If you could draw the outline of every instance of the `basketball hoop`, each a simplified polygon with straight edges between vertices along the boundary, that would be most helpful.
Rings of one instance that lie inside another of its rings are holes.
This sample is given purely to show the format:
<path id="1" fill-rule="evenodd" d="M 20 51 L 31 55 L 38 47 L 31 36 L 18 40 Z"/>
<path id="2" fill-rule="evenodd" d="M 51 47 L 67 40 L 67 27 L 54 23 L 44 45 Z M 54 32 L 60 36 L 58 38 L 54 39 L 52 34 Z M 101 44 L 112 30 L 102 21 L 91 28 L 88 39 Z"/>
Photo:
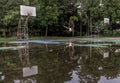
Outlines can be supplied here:
<path id="1" fill-rule="evenodd" d="M 28 34 L 29 36 L 28 27 L 28 23 L 29 17 L 34 16 L 36 16 L 36 8 L 34 7 L 28 6 L 20 5 L 20 13 L 21 17 L 18 24 L 17 33 L 17 40 L 28 40 Z M 24 17 L 21 16 L 26 16 Z"/>

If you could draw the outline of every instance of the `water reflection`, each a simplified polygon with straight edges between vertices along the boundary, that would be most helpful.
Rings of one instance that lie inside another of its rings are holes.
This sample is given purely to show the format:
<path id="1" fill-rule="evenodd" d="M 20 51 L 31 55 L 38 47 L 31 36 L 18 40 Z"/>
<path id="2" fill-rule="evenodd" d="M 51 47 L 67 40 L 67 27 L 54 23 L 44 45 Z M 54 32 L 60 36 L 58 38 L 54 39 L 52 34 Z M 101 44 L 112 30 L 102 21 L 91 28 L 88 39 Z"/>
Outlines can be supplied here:
<path id="1" fill-rule="evenodd" d="M 29 55 L 29 42 L 25 41 L 27 42 L 22 43 L 18 43 L 18 46 L 25 46 L 25 48 L 19 49 L 18 48 L 18 52 L 21 63 L 23 63 L 23 66 L 30 66 Z"/>
<path id="2" fill-rule="evenodd" d="M 0 73 L 0 81 L 3 81 L 5 79 L 5 75 L 1 72 Z"/>
<path id="3" fill-rule="evenodd" d="M 109 56 L 109 52 L 104 52 L 103 55 L 104 58 L 108 58 Z"/>
<path id="4" fill-rule="evenodd" d="M 77 71 L 72 71 L 72 73 L 71 78 L 73 78 L 69 81 L 63 82 L 66 83 L 80 83 L 80 80 L 77 74 Z"/>
<path id="5" fill-rule="evenodd" d="M 107 77 L 106 78 L 106 80 L 110 80 L 115 78 L 119 76 L 119 73 L 118 72 L 120 67 L 118 60 L 119 62 L 120 56 L 119 59 L 117 55 L 116 57 L 116 55 L 113 51 L 114 48 L 115 50 L 115 47 L 110 47 L 112 48 L 99 48 L 99 51 L 98 48 L 92 48 L 92 49 L 90 48 L 92 51 L 91 57 L 87 58 L 83 58 L 86 56 L 83 56 L 81 60 L 83 60 L 78 62 L 82 62 L 80 70 L 81 71 L 77 73 L 79 73 L 80 82 L 82 83 L 86 82 L 84 83 L 96 83 L 100 80 L 102 80 L 101 76 Z M 107 49 L 107 53 L 106 51 Z M 89 53 L 88 55 L 90 55 Z"/>
<path id="6" fill-rule="evenodd" d="M 37 83 L 37 82 L 36 78 L 32 77 L 30 78 L 29 76 L 29 78 L 18 80 L 20 79 L 14 80 L 14 83 Z"/>
<path id="7" fill-rule="evenodd" d="M 68 54 L 72 60 L 73 58 L 74 60 L 74 55 L 75 51 L 74 44 L 72 41 L 69 41 L 64 48 L 64 52 L 67 52 L 68 50 Z"/>
<path id="8" fill-rule="evenodd" d="M 27 40 L 26 42 L 22 42 L 21 44 L 21 42 L 16 45 L 21 46 L 25 46 L 25 48 L 19 49 L 18 50 L 19 57 L 21 62 L 23 66 L 22 70 L 23 74 L 23 76 L 24 78 L 36 75 L 38 74 L 38 66 L 37 65 L 33 66 L 31 65 L 29 57 L 29 43 Z M 18 80 L 18 79 L 13 81 L 15 82 L 13 83 L 37 83 L 37 80 L 34 78 L 28 78 L 26 79 L 22 80 L 24 79 Z"/>
<path id="9" fill-rule="evenodd" d="M 36 75 L 38 74 L 38 66 L 36 65 L 34 65 L 30 63 L 29 54 L 29 43 L 28 41 L 22 42 L 18 41 L 18 43 L 16 40 L 16 42 L 8 44 L 8 47 L 6 43 L 6 47 L 2 48 L 4 47 L 1 47 L 0 54 L 1 60 L 0 67 L 1 65 L 0 70 L 1 71 L 3 72 L 0 72 L 0 80 L 1 82 L 10 83 L 14 83 L 12 82 L 17 83 L 37 83 Z M 7 49 L 4 49 L 5 48 Z"/>
<path id="10" fill-rule="evenodd" d="M 5 76 L 4 81 L 2 79 L 2 82 L 9 83 L 26 83 L 24 82 L 33 83 L 111 83 L 116 82 L 114 83 L 119 83 L 120 79 L 120 62 L 119 64 L 120 58 L 118 49 L 120 49 L 120 46 L 112 43 L 112 44 L 113 45 L 104 47 L 84 46 L 76 46 L 74 42 L 70 41 L 68 43 L 64 44 L 54 44 L 56 45 L 50 44 L 46 44 L 30 43 L 26 43 L 18 44 L 16 45 L 21 45 L 26 47 L 27 48 L 17 50 L 19 51 L 14 50 L 6 51 L 0 51 L 0 59 L 1 61 L 0 66 L 0 70 L 2 73 L 0 76 Z M 18 56 L 17 52 L 18 54 L 19 52 L 19 58 Z"/>
<path id="11" fill-rule="evenodd" d="M 37 75 L 38 73 L 38 66 L 33 66 L 31 67 L 24 67 L 23 70 L 23 77 L 29 77 L 27 76 Z"/>

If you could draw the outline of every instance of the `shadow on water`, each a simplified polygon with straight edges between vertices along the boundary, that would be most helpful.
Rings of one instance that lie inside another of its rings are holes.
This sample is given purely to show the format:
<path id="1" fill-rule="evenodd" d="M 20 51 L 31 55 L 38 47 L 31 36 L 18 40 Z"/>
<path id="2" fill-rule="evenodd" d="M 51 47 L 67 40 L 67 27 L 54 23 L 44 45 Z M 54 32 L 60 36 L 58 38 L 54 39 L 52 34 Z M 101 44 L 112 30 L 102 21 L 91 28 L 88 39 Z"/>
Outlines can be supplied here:
<path id="1" fill-rule="evenodd" d="M 12 42 L 4 44 L 0 44 L 0 82 L 7 83 L 26 83 L 24 82 L 31 83 L 114 83 L 112 82 L 119 83 L 120 81 L 120 65 L 119 60 L 120 62 L 120 55 L 119 57 L 120 51 L 120 46 L 118 43 L 114 42 L 105 42 L 107 41 L 101 42 L 92 42 L 84 40 L 70 41 L 42 41 L 36 40 L 38 41 L 33 40 L 28 42 L 24 41 L 20 42 Z"/>

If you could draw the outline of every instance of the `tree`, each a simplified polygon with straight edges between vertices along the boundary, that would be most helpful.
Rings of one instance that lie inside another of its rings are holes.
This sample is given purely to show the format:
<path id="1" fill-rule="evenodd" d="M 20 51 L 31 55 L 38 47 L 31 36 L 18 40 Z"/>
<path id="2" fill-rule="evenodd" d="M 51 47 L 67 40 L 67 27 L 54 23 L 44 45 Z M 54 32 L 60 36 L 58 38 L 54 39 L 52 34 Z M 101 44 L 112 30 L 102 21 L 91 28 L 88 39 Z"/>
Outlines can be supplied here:
<path id="1" fill-rule="evenodd" d="M 74 30 L 75 26 L 74 21 L 78 21 L 78 18 L 75 16 L 71 16 L 69 22 L 69 28 L 72 29 L 72 36 L 74 36 L 74 34 L 75 28 Z"/>
<path id="2" fill-rule="evenodd" d="M 19 9 L 18 11 L 19 7 L 20 3 L 21 5 L 21 1 L 17 0 L 18 1 L 13 0 L 9 1 L 5 0 L 6 1 L 1 1 L 1 4 L 0 4 L 2 11 L 1 9 L 2 15 L 0 16 L 1 20 L 1 23 L 4 28 L 4 36 L 6 36 L 6 31 L 8 31 L 8 28 L 10 29 L 12 29 L 8 27 L 10 27 L 9 25 L 15 25 L 17 19 L 19 14 Z M 14 21 L 15 21 L 15 22 L 14 23 Z"/>
<path id="3" fill-rule="evenodd" d="M 48 0 L 42 0 L 40 1 L 39 2 L 39 7 L 38 12 L 38 16 L 37 16 L 40 20 L 40 25 L 44 26 L 45 28 L 46 26 L 45 32 L 45 36 L 49 35 L 48 34 L 48 29 L 49 25 L 53 25 L 53 24 L 57 23 L 57 19 L 59 18 L 57 18 L 59 15 L 59 9 L 58 11 L 59 7 L 57 6 L 59 6 L 56 0 L 50 0 L 52 1 Z"/>

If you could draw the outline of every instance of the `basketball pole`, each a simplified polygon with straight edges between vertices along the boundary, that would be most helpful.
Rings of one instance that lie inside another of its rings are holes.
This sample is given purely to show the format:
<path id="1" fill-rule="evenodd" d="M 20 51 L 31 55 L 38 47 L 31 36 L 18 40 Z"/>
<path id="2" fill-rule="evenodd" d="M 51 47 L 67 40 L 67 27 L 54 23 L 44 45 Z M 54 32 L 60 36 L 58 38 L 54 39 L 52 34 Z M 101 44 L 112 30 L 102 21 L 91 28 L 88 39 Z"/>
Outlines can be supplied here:
<path id="1" fill-rule="evenodd" d="M 30 14 L 28 14 L 26 18 L 26 15 L 24 18 L 22 15 L 20 19 L 19 19 L 17 31 L 17 40 L 28 40 L 29 36 L 28 38 L 29 34 L 28 29 L 28 21 L 30 17 Z"/>
<path id="2" fill-rule="evenodd" d="M 28 40 L 29 36 L 28 38 L 29 35 L 28 26 L 28 21 L 31 16 L 36 16 L 36 7 L 29 6 L 21 5 L 20 6 L 20 12 L 21 18 L 19 19 L 17 31 L 17 40 L 23 40 L 21 41 Z"/>

